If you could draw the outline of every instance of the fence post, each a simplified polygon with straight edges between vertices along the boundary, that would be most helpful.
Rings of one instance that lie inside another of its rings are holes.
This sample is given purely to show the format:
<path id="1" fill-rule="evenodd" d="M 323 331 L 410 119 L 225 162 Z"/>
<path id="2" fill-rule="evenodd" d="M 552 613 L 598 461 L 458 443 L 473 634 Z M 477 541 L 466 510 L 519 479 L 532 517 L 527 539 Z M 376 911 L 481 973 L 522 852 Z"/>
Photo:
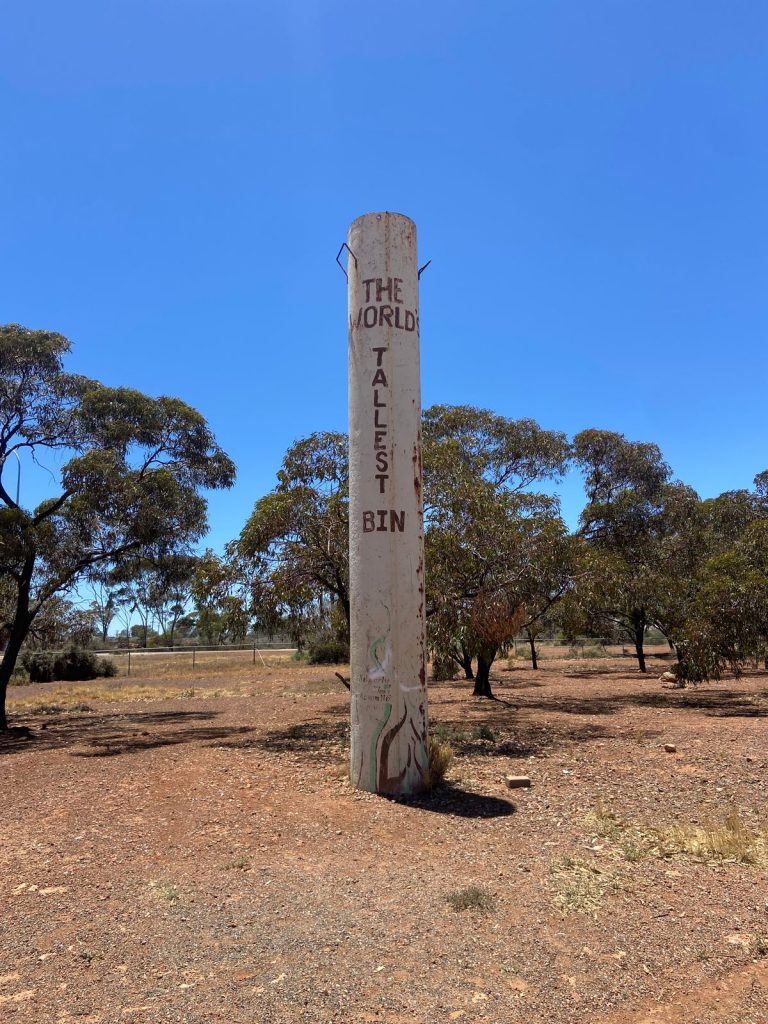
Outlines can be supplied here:
<path id="1" fill-rule="evenodd" d="M 131 651 L 129 646 L 128 651 L 128 666 L 127 673 L 130 678 L 131 672 Z"/>
<path id="2" fill-rule="evenodd" d="M 252 662 L 254 666 L 256 663 L 256 643 L 254 640 L 253 649 L 253 657 Z"/>

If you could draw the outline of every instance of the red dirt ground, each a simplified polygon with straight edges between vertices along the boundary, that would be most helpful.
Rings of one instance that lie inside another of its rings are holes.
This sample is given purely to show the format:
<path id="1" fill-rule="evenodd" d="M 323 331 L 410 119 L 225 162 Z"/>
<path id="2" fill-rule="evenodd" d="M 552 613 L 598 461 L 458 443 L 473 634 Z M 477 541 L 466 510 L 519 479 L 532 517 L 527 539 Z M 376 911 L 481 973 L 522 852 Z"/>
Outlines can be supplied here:
<path id="1" fill-rule="evenodd" d="M 7 741 L 1 748 L 3 909 L 0 927 L 0 1020 L 68 1024 L 337 1021 L 427 1024 L 444 1021 L 552 1024 L 764 1024 L 768 1021 L 768 888 L 766 884 L 768 674 L 682 691 L 664 689 L 654 675 L 641 679 L 627 659 L 543 662 L 541 671 L 498 666 L 495 703 L 473 699 L 465 682 L 431 686 L 431 719 L 450 735 L 456 752 L 447 787 L 415 802 L 397 802 L 357 793 L 347 785 L 347 695 L 327 669 L 275 663 L 211 681 L 161 680 L 158 693 L 179 687 L 172 699 L 119 701 L 121 681 L 109 700 L 59 696 L 52 687 L 14 688 L 15 722 L 31 725 L 35 739 Z M 649 836 L 723 820 L 735 811 L 755 843 L 751 864 L 660 850 Z M 489 906 L 455 911 L 446 897 L 476 885 Z M 509 791 L 506 774 L 530 774 L 532 789 Z M 45 710 L 17 703 L 46 700 L 59 701 Z"/>

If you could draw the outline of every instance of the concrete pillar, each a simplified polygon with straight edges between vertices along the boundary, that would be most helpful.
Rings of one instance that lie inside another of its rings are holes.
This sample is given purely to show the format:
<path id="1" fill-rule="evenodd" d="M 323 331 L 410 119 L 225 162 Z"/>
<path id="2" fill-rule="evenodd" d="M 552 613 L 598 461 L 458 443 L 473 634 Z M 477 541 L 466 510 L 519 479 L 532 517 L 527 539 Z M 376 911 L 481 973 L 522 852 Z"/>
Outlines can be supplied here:
<path id="1" fill-rule="evenodd" d="M 395 213 L 370 213 L 352 222 L 348 237 L 350 495 L 351 685 L 351 781 L 358 789 L 404 796 L 424 788 L 427 768 L 427 702 L 424 623 L 424 590 L 418 280 L 415 224 L 407 217 Z"/>

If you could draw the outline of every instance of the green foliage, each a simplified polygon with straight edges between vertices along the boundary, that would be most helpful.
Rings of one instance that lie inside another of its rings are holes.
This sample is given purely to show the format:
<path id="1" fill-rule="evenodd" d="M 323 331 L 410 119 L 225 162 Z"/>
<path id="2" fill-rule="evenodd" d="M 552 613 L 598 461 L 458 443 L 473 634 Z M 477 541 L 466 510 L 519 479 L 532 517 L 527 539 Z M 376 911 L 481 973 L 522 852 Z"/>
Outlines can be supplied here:
<path id="1" fill-rule="evenodd" d="M 515 421 L 471 406 L 435 406 L 424 413 L 424 461 L 428 624 L 430 645 L 440 660 L 452 655 L 479 658 L 475 694 L 492 696 L 487 673 L 499 649 L 503 651 L 526 619 L 535 620 L 565 589 L 569 576 L 568 538 L 556 497 L 530 491 L 531 484 L 560 477 L 566 467 L 570 450 L 563 434 L 543 430 L 532 420 Z"/>
<path id="2" fill-rule="evenodd" d="M 15 686 L 21 686 L 28 685 L 30 681 L 29 672 L 21 665 L 17 664 L 13 671 L 10 681 L 10 685 Z"/>
<path id="3" fill-rule="evenodd" d="M 97 657 L 93 652 L 83 650 L 77 647 L 73 647 L 58 655 L 43 651 L 29 652 L 24 658 L 24 667 L 29 674 L 29 681 L 33 683 L 42 683 L 56 681 L 85 681 L 101 677 L 114 677 L 117 673 L 117 668 L 111 659 Z"/>
<path id="4" fill-rule="evenodd" d="M 279 622 L 300 646 L 324 619 L 324 603 L 339 604 L 347 620 L 349 616 L 348 527 L 348 461 L 346 436 L 325 431 L 296 442 L 286 452 L 275 489 L 259 500 L 244 527 L 236 546 L 238 555 L 250 573 L 253 614 L 260 628 L 268 630 Z"/>
<path id="5" fill-rule="evenodd" d="M 606 635 L 617 625 L 623 638 L 636 646 L 640 670 L 645 671 L 643 644 L 647 627 L 656 624 L 667 633 L 684 600 L 682 589 L 689 577 L 697 548 L 697 517 L 700 501 L 693 490 L 678 482 L 670 482 L 670 470 L 656 445 L 628 441 L 623 435 L 608 431 L 586 430 L 574 437 L 574 457 L 585 478 L 587 504 L 581 516 L 577 602 L 580 615 L 571 615 L 578 632 Z"/>
<path id="6" fill-rule="evenodd" d="M 431 674 L 433 681 L 450 681 L 456 678 L 458 668 L 456 662 L 452 657 L 436 653 L 432 660 Z"/>
<path id="7" fill-rule="evenodd" d="M 719 678 L 725 670 L 738 675 L 745 660 L 751 657 L 764 656 L 768 646 L 768 518 L 761 517 L 749 524 L 734 543 L 705 561 L 697 575 L 695 591 L 689 603 L 687 619 L 678 646 L 679 662 L 675 672 L 680 683 L 697 682 Z"/>
<path id="8" fill-rule="evenodd" d="M 311 664 L 348 664 L 350 659 L 350 651 L 348 642 L 331 631 L 325 631 L 312 637 L 307 648 L 307 661 Z"/>
<path id="9" fill-rule="evenodd" d="M 51 682 L 55 680 L 55 657 L 52 653 L 46 652 L 32 652 L 24 658 L 23 666 L 28 673 L 30 682 L 35 683 Z"/>
<path id="10" fill-rule="evenodd" d="M 63 361 L 70 344 L 61 335 L 8 324 L 0 328 L 0 467 L 7 465 L 9 454 L 23 448 L 37 458 L 51 452 L 62 452 L 65 458 L 56 490 L 33 510 L 19 508 L 0 479 L 0 577 L 13 592 L 4 606 L 7 611 L 5 651 L 0 669 L 0 697 L 3 697 L 21 646 L 53 598 L 71 591 L 97 569 L 114 567 L 144 551 L 164 555 L 197 540 L 206 529 L 206 503 L 199 490 L 231 486 L 235 467 L 216 442 L 202 415 L 178 399 L 164 396 L 155 399 L 129 388 L 114 388 L 65 371 Z M 0 729 L 7 723 L 1 710 Z"/>

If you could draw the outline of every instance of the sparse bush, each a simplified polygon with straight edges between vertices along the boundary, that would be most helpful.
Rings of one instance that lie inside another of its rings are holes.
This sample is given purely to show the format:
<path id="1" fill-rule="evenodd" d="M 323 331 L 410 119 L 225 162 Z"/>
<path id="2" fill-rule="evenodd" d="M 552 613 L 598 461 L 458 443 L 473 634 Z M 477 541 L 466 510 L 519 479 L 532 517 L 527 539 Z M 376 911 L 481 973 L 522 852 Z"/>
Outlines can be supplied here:
<path id="1" fill-rule="evenodd" d="M 27 652 L 23 657 L 22 663 L 29 675 L 30 682 L 35 683 L 43 683 L 53 681 L 55 677 L 54 672 L 55 659 L 53 655 L 47 652 L 35 651 L 37 652 Z"/>
<path id="2" fill-rule="evenodd" d="M 604 894 L 610 889 L 619 889 L 620 885 L 618 878 L 609 871 L 569 856 L 567 856 L 549 866 L 556 903 L 563 911 L 592 913 L 596 910 Z"/>
<path id="3" fill-rule="evenodd" d="M 450 681 L 456 678 L 457 672 L 457 666 L 455 662 L 452 658 L 436 653 L 432 661 L 431 679 L 436 682 L 443 681 Z"/>
<path id="4" fill-rule="evenodd" d="M 28 672 L 30 682 L 37 683 L 51 682 L 55 680 L 69 682 L 89 680 L 102 677 L 114 677 L 117 673 L 117 667 L 111 659 L 100 658 L 91 652 L 75 647 L 58 655 L 42 651 L 29 652 L 24 656 L 23 665 Z"/>
<path id="5" fill-rule="evenodd" d="M 479 740 L 484 740 L 492 742 L 495 742 L 496 736 L 487 724 L 483 724 L 474 728 L 472 732 L 472 739 Z"/>
<path id="6" fill-rule="evenodd" d="M 463 889 L 450 893 L 446 897 L 447 901 L 455 911 L 473 910 L 488 911 L 492 909 L 494 904 L 493 896 L 488 891 L 477 886 L 469 886 Z"/>
<path id="7" fill-rule="evenodd" d="M 428 754 L 428 770 L 427 785 L 429 789 L 433 789 L 442 783 L 453 759 L 453 750 L 451 746 L 433 734 L 429 739 Z"/>
<path id="8" fill-rule="evenodd" d="M 608 658 L 608 653 L 603 644 L 597 643 L 587 643 L 582 650 L 582 656 L 585 658 Z"/>
<path id="9" fill-rule="evenodd" d="M 158 892 L 161 898 L 165 900 L 170 904 L 173 905 L 177 903 L 179 899 L 179 889 L 175 884 L 169 883 L 164 883 L 158 887 Z"/>
<path id="10" fill-rule="evenodd" d="M 14 669 L 9 682 L 9 685 L 14 686 L 22 686 L 30 684 L 30 675 L 26 668 L 21 665 L 17 665 Z"/>
<path id="11" fill-rule="evenodd" d="M 241 856 L 227 862 L 223 866 L 225 870 L 247 870 L 250 866 L 250 862 L 247 857 Z"/>
<path id="12" fill-rule="evenodd" d="M 311 664 L 348 664 L 350 659 L 349 645 L 347 641 L 329 633 L 320 633 L 309 642 L 307 650 L 307 661 Z"/>

